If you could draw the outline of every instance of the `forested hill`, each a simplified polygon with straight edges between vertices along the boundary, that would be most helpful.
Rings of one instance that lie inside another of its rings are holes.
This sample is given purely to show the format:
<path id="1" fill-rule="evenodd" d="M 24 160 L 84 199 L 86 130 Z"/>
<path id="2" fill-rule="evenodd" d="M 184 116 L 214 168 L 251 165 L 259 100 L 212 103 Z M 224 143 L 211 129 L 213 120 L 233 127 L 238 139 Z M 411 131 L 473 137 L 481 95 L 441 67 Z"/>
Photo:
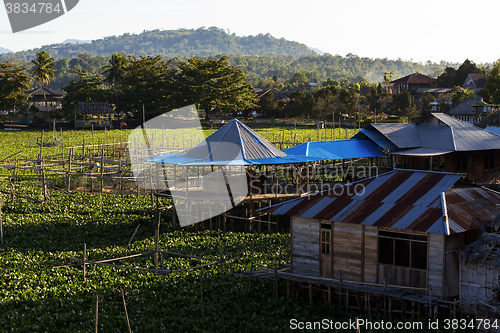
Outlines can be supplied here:
<path id="1" fill-rule="evenodd" d="M 113 53 L 123 53 L 134 56 L 161 55 L 167 58 L 177 57 L 175 56 L 188 57 L 211 55 L 229 54 L 252 55 L 291 56 L 296 58 L 313 52 L 304 44 L 287 40 L 283 38 L 275 38 L 269 34 L 261 34 L 254 36 L 248 36 L 240 37 L 215 27 L 210 28 L 144 31 L 140 34 L 131 34 L 127 33 L 121 36 L 113 36 L 93 41 L 87 44 L 57 44 L 45 46 L 39 49 L 33 49 L 12 54 L 4 54 L 0 56 L 4 60 L 14 57 L 24 61 L 33 59 L 36 52 L 42 49 L 48 51 L 55 60 L 66 57 L 71 59 L 82 53 L 87 53 L 93 56 L 109 57 Z"/>

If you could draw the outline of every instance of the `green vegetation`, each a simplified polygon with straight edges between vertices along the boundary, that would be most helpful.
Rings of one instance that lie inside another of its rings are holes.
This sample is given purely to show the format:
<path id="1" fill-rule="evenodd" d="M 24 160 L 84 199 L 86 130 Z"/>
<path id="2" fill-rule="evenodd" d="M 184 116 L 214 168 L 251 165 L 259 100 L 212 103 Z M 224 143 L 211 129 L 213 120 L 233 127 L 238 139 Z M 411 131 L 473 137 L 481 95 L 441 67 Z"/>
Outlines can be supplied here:
<path id="1" fill-rule="evenodd" d="M 0 64 L 0 110 L 8 110 L 20 105 L 26 105 L 28 98 L 26 91 L 31 88 L 32 80 L 25 68 L 12 62 L 4 62 Z"/>
<path id="2" fill-rule="evenodd" d="M 121 293 L 124 289 L 132 332 L 288 332 L 291 318 L 300 321 L 320 321 L 324 319 L 345 322 L 359 318 L 368 319 L 368 313 L 352 311 L 347 313 L 334 306 L 330 307 L 324 299 L 318 299 L 310 306 L 305 299 L 286 299 L 285 283 L 279 283 L 279 299 L 272 298 L 272 284 L 254 279 L 249 290 L 248 280 L 236 277 L 233 284 L 229 276 L 230 270 L 229 263 L 167 275 L 163 285 L 163 277 L 151 273 L 104 266 L 87 265 L 85 282 L 82 267 L 69 258 L 82 258 L 85 243 L 88 259 L 94 261 L 119 257 L 125 254 L 143 253 L 154 247 L 155 210 L 149 197 L 102 195 L 72 192 L 52 191 L 52 203 L 41 205 L 19 198 L 3 195 L 1 208 L 5 245 L 0 248 L 0 332 L 89 332 L 95 329 L 96 296 L 98 296 L 99 332 L 125 332 L 127 328 Z M 221 247 L 225 258 L 233 258 L 232 267 L 236 273 L 249 270 L 252 262 L 254 269 L 264 266 L 271 267 L 278 252 L 286 259 L 288 221 L 281 219 L 279 230 L 268 234 L 173 230 L 169 214 L 161 213 L 160 247 L 169 251 L 204 257 L 219 258 Z M 41 132 L 0 132 L 0 158 L 5 158 L 14 151 L 23 150 L 21 156 L 35 157 L 39 150 L 35 143 Z M 80 144 L 84 132 L 88 145 L 94 136 L 95 142 L 122 140 L 127 131 L 90 131 L 63 131 L 65 146 Z M 268 139 L 284 134 L 285 141 L 292 137 L 307 138 L 318 133 L 316 129 L 302 129 L 298 130 L 264 127 L 256 130 Z M 200 259 L 182 259 L 176 256 L 164 255 L 164 266 L 168 269 L 182 269 L 207 263 Z M 39 184 L 24 180 L 16 184 L 16 190 L 36 198 L 43 196 Z M 153 268 L 153 256 L 145 256 L 121 261 L 115 264 L 144 268 Z M 58 153 L 61 147 L 48 147 L 43 149 L 46 155 Z M 126 244 L 138 225 L 140 226 L 130 247 L 125 251 Z M 372 312 L 372 321 L 388 320 Z M 8 186 L 5 182 L 0 184 L 0 189 Z M 169 204 L 168 200 L 162 200 L 161 205 Z M 327 134 L 329 130 L 324 129 L 319 134 Z M 205 134 L 209 134 L 211 129 L 205 129 Z M 201 296 L 203 289 L 203 311 Z"/>

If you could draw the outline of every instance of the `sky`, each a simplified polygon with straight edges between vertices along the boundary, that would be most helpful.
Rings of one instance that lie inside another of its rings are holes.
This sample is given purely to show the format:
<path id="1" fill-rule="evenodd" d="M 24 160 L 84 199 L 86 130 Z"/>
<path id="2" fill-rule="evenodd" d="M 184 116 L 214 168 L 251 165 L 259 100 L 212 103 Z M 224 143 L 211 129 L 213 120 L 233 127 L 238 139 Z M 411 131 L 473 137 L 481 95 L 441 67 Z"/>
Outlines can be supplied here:
<path id="1" fill-rule="evenodd" d="M 346 55 L 350 53 L 363 57 L 439 62 L 443 61 L 461 63 L 467 58 L 478 64 L 491 63 L 500 58 L 500 44 L 497 37 L 500 30 L 497 15 L 500 5 L 497 0 L 455 1 L 441 0 L 398 1 L 386 0 L 355 0 L 347 1 L 329 0 L 289 1 L 188 0 L 178 1 L 156 0 L 80 0 L 75 8 L 57 19 L 23 32 L 12 33 L 6 9 L 0 7 L 0 46 L 15 51 L 25 50 L 62 42 L 67 39 L 90 40 L 127 33 L 140 33 L 146 30 L 164 29 L 171 30 L 182 28 L 194 29 L 214 26 L 242 36 L 270 33 L 274 37 L 296 41 L 332 54 Z M 13 2 L 23 0 L 4 0 Z"/>

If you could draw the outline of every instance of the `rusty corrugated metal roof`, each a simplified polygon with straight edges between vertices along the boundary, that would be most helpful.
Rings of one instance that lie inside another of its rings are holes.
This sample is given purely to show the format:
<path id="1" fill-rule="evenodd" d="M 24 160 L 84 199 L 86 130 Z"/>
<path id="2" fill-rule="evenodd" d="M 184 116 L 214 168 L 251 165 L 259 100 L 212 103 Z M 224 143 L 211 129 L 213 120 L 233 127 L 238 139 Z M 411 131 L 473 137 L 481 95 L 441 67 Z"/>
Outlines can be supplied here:
<path id="1" fill-rule="evenodd" d="M 441 193 L 445 193 L 446 208 L 448 216 L 449 230 L 450 234 L 476 229 L 485 224 L 492 223 L 497 211 L 496 204 L 500 204 L 500 194 L 483 188 L 470 186 L 452 187 L 461 179 L 461 174 L 456 174 L 420 171 L 397 170 L 372 178 L 340 187 L 333 191 L 323 192 L 306 197 L 296 199 L 261 210 L 262 212 L 316 219 L 417 231 L 439 234 L 447 234 L 448 230 L 443 212 Z"/>

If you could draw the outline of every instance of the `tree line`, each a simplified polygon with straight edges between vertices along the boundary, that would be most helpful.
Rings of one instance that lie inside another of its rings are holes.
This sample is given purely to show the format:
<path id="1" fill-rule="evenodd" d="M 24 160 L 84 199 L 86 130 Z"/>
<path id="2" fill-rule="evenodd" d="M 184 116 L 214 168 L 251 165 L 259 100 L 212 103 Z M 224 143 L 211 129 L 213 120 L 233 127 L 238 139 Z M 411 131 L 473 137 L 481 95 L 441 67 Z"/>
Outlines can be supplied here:
<path id="1" fill-rule="evenodd" d="M 295 73 L 290 80 L 289 99 L 278 101 L 271 91 L 258 100 L 244 71 L 230 63 L 227 56 L 214 59 L 191 58 L 183 60 L 177 58 L 166 60 L 161 56 L 145 56 L 137 57 L 120 54 L 114 54 L 104 62 L 83 54 L 67 63 L 67 67 L 61 67 L 61 60 L 55 61 L 46 50 L 37 53 L 30 70 L 12 61 L 0 63 L 0 109 L 19 108 L 27 99 L 26 91 L 34 82 L 47 87 L 56 76 L 59 70 L 71 66 L 74 77 L 62 88 L 66 93 L 61 116 L 69 116 L 80 102 L 90 102 L 105 101 L 111 104 L 117 112 L 140 112 L 145 109 L 149 118 L 175 108 L 196 104 L 198 108 L 206 111 L 208 116 L 216 111 L 225 114 L 248 116 L 254 110 L 270 118 L 300 118 L 328 120 L 346 118 L 361 120 L 379 121 L 391 116 L 407 119 L 428 115 L 435 97 L 431 93 L 421 94 L 417 100 L 408 92 L 390 95 L 383 83 L 372 84 L 364 80 L 353 82 L 344 78 L 336 79 L 329 78 L 315 89 L 305 89 L 306 79 L 304 73 Z M 489 102 L 500 103 L 500 97 L 500 65 L 497 61 L 492 68 L 479 67 L 467 59 L 457 70 L 447 67 L 438 78 L 438 82 L 448 82 L 451 86 L 470 73 L 487 73 L 487 86 L 480 94 Z M 472 96 L 473 92 L 457 88 L 452 94 L 440 98 L 442 110 L 450 107 L 443 101 L 450 98 L 455 106 L 466 98 Z M 87 69 L 92 63 L 92 70 Z"/>
<path id="2" fill-rule="evenodd" d="M 276 56 L 257 56 L 231 55 L 228 59 L 229 63 L 244 71 L 250 84 L 255 88 L 283 90 L 290 92 L 299 88 L 303 88 L 306 82 L 323 83 L 330 79 L 341 81 L 358 82 L 362 81 L 375 82 L 381 82 L 385 72 L 393 72 L 395 77 L 401 77 L 417 72 L 431 76 L 439 76 L 445 68 L 453 70 L 458 64 L 443 63 L 439 64 L 422 64 L 396 60 L 361 58 L 354 55 L 348 57 L 334 56 L 326 54 L 321 56 L 315 55 L 303 56 L 299 58 Z M 87 53 L 81 53 L 71 59 L 67 58 L 55 59 L 55 76 L 47 86 L 53 89 L 59 90 L 64 86 L 68 86 L 71 81 L 79 78 L 75 71 L 84 69 L 93 74 L 102 73 L 102 67 L 107 64 L 109 57 L 93 56 Z M 34 64 L 30 61 L 19 61 L 22 66 L 32 70 Z M 218 59 L 222 56 L 201 56 L 196 58 L 206 60 L 213 60 Z M 189 59 L 184 57 L 174 57 L 174 61 L 185 61 Z"/>
<path id="3" fill-rule="evenodd" d="M 215 60 L 191 58 L 184 61 L 165 60 L 159 55 L 155 57 L 147 56 L 138 58 L 121 54 L 113 54 L 108 61 L 101 69 L 101 73 L 92 73 L 84 68 L 73 70 L 79 79 L 71 80 L 69 85 L 62 88 L 66 93 L 63 105 L 63 112 L 66 116 L 75 110 L 78 102 L 92 102 L 105 101 L 111 104 L 117 112 L 137 113 L 143 110 L 147 110 L 146 118 L 150 118 L 176 108 L 194 104 L 200 109 L 204 110 L 207 116 L 217 111 L 225 114 L 257 107 L 257 98 L 243 71 L 228 64 L 227 55 Z"/>

